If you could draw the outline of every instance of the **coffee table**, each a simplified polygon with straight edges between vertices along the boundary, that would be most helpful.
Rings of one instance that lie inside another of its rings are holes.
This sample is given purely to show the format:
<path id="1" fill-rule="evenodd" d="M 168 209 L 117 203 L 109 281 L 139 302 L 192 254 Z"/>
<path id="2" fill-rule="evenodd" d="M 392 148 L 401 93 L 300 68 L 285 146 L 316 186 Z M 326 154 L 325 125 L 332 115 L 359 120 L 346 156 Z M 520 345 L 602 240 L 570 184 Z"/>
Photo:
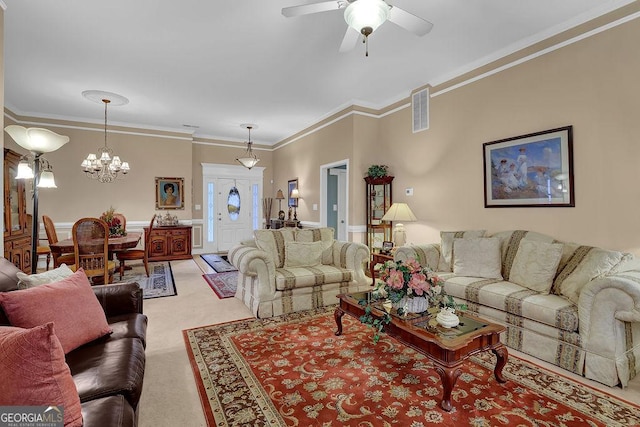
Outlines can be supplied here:
<path id="1" fill-rule="evenodd" d="M 502 375 L 502 370 L 508 360 L 508 351 L 499 339 L 500 333 L 505 332 L 505 327 L 466 313 L 459 314 L 461 324 L 454 328 L 444 328 L 435 321 L 435 313 L 411 314 L 400 317 L 395 309 L 390 309 L 391 322 L 385 326 L 385 333 L 429 358 L 435 364 L 435 368 L 442 381 L 443 393 L 441 408 L 448 412 L 452 410 L 451 395 L 456 382 L 462 372 L 461 367 L 462 363 L 474 354 L 491 350 L 497 357 L 494 373 L 496 380 L 502 383 L 506 381 Z M 364 314 L 366 305 L 371 306 L 371 316 L 382 317 L 386 310 L 383 306 L 383 301 L 373 299 L 371 291 L 338 295 L 339 304 L 334 313 L 337 326 L 336 336 L 343 333 L 342 316 L 346 313 L 358 319 Z"/>

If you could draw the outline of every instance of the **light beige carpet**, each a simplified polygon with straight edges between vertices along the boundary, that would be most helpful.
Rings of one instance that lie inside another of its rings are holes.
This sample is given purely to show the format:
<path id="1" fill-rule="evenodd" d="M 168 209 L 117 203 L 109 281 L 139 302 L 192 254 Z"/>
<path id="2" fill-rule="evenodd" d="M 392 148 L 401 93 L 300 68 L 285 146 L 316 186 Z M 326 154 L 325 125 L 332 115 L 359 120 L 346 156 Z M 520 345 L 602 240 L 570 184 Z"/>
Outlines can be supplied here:
<path id="1" fill-rule="evenodd" d="M 252 317 L 250 311 L 237 298 L 218 299 L 202 277 L 202 273 L 212 273 L 204 265 L 201 269 L 195 260 L 171 261 L 171 263 L 178 293 L 176 297 L 144 300 L 144 311 L 149 318 L 146 357 L 146 368 L 143 391 L 139 408 L 139 427 L 185 426 L 190 427 L 206 426 L 193 374 L 189 362 L 181 330 L 207 325 Z M 564 375 L 601 389 L 632 402 L 640 402 L 640 377 L 634 378 L 627 389 L 610 388 L 591 381 L 586 381 L 563 370 L 558 370 Z M 513 354 L 553 370 L 558 368 L 510 349 Z"/>

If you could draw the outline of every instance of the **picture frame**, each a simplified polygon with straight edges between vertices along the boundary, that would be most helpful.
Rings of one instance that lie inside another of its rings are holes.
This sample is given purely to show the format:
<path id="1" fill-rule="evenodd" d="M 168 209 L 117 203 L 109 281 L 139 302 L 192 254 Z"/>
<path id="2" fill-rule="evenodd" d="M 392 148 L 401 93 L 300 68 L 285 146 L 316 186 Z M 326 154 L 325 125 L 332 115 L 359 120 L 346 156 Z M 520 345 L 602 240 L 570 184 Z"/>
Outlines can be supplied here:
<path id="1" fill-rule="evenodd" d="M 394 245 L 393 241 L 383 241 L 382 246 L 382 253 L 390 253 L 393 249 Z"/>
<path id="2" fill-rule="evenodd" d="M 566 126 L 525 135 L 489 142 L 483 144 L 484 179 L 484 194 L 485 208 L 500 207 L 575 207 L 573 167 L 573 149 L 572 126 Z"/>
<path id="3" fill-rule="evenodd" d="M 156 201 L 155 206 L 157 210 L 184 209 L 184 178 L 172 177 L 155 177 L 155 187 Z"/>
<path id="4" fill-rule="evenodd" d="M 298 187 L 298 180 L 297 178 L 288 181 L 288 193 L 287 191 L 288 205 L 290 207 L 298 207 L 298 199 L 292 198 L 290 197 L 291 195 L 292 190 Z"/>

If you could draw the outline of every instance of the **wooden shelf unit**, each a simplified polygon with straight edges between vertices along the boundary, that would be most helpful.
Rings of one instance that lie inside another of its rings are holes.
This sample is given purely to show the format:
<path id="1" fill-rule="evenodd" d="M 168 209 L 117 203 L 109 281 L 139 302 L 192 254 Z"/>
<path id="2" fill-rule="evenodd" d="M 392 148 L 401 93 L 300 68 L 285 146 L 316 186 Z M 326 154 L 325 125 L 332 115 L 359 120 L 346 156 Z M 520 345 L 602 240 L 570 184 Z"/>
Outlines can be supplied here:
<path id="1" fill-rule="evenodd" d="M 4 257 L 12 262 L 25 273 L 31 274 L 31 265 L 32 261 L 31 246 L 31 224 L 27 222 L 25 180 L 15 180 L 16 174 L 21 155 L 9 149 L 4 148 Z"/>

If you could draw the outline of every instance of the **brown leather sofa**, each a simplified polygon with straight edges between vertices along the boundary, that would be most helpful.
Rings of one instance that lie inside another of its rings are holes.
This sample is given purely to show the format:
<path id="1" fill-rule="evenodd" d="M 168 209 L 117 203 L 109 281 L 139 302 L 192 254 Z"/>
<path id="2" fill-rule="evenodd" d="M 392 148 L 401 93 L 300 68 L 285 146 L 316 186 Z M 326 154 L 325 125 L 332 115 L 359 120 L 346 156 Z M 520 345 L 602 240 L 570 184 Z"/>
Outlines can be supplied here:
<path id="1" fill-rule="evenodd" d="M 83 418 L 85 427 L 137 426 L 137 408 L 142 390 L 145 365 L 145 354 L 147 318 L 142 312 L 143 303 L 142 292 L 137 283 L 112 285 L 94 286 L 93 289 L 105 312 L 108 323 L 113 330 L 112 334 L 82 346 L 68 353 L 66 359 L 80 397 Z M 0 258 L 0 292 L 16 291 L 18 280 L 16 274 L 19 270 L 10 262 L 4 258 Z M 0 307 L 0 325 L 11 325 Z"/>

